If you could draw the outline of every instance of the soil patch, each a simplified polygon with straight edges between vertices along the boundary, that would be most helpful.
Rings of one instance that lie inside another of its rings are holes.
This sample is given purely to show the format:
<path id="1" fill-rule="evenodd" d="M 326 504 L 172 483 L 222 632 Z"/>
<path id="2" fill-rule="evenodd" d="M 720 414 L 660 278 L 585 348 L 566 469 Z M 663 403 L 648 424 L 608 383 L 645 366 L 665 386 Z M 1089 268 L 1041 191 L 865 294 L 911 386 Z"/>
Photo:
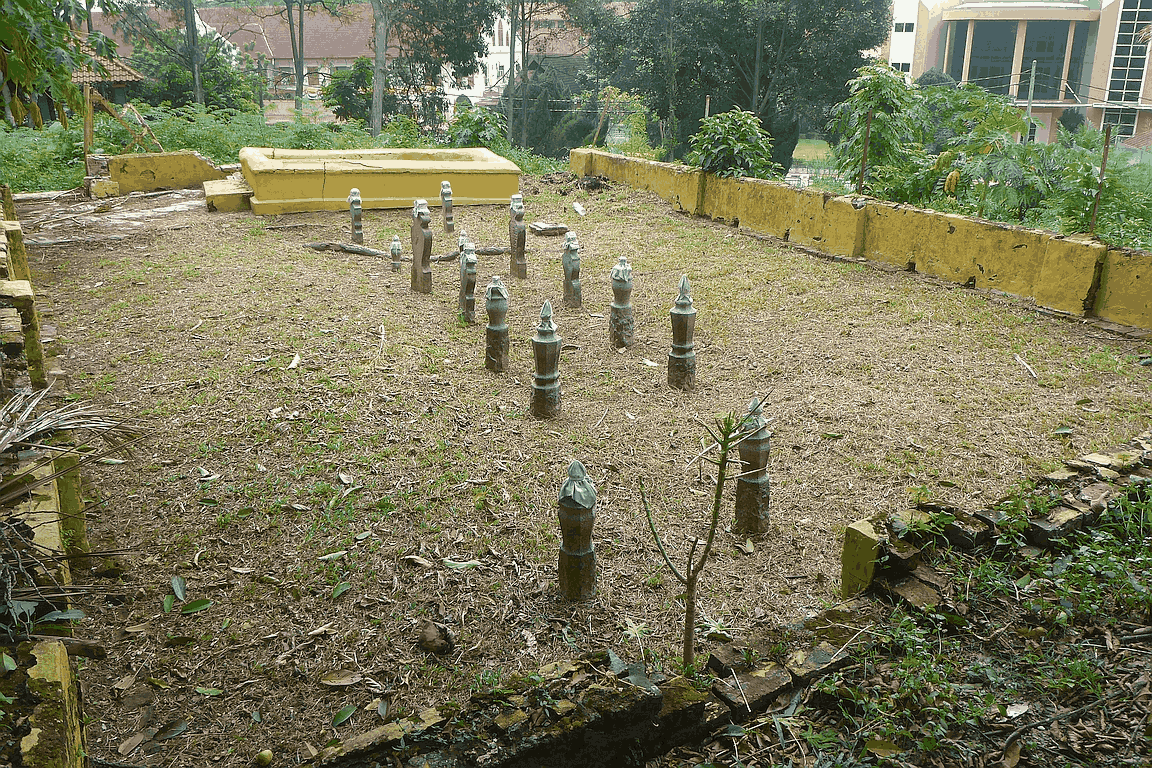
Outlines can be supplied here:
<path id="1" fill-rule="evenodd" d="M 664 540 L 679 553 L 703 530 L 710 485 L 697 463 L 704 423 L 761 395 L 772 431 L 773 531 L 752 545 L 726 531 L 701 586 L 701 654 L 715 636 L 793 622 L 837 595 L 841 531 L 852 521 L 927 498 L 977 508 L 1075 455 L 1123 441 L 1149 426 L 1150 368 L 1138 365 L 1148 343 L 1045 315 L 1025 302 L 857 264 L 833 262 L 673 212 L 653 196 L 620 187 L 584 190 L 570 177 L 525 178 L 527 220 L 565 222 L 579 234 L 584 309 L 561 307 L 560 240 L 529 237 L 529 280 L 509 279 L 507 256 L 480 258 L 479 287 L 499 273 L 510 290 L 511 368 L 499 377 L 484 370 L 483 328 L 456 321 L 458 267 L 434 264 L 434 294 L 411 294 L 407 272 L 392 273 L 386 259 L 305 250 L 303 241 L 349 240 L 347 214 L 210 214 L 187 192 L 58 210 L 45 203 L 22 208 L 39 299 L 77 393 L 143 422 L 156 436 L 130 463 L 100 468 L 88 513 L 94 546 L 132 550 L 108 598 L 93 598 L 77 634 L 106 644 L 108 659 L 88 663 L 82 674 L 92 754 L 103 759 L 172 766 L 243 765 L 265 747 L 286 763 L 307 757 L 330 738 L 496 686 L 503 677 L 605 646 L 629 649 L 672 673 L 679 640 L 679 584 L 665 573 L 640 511 L 637 479 L 644 478 Z M 600 571 L 597 599 L 577 606 L 556 600 L 557 493 L 571 459 L 583 461 L 600 492 L 594 535 Z M 543 300 L 552 298 L 563 346 L 563 416 L 547 423 L 528 418 L 532 336 Z M 690 278 L 696 306 L 697 391 L 682 394 L 665 383 L 671 305 L 682 273 Z M 608 347 L 609 269 L 622 254 L 634 264 L 636 345 L 621 352 Z M 480 246 L 507 245 L 506 206 L 456 207 L 456 224 Z M 409 242 L 410 212 L 366 211 L 364 243 L 386 251 L 394 233 Z M 439 658 L 418 648 L 419 631 L 429 619 L 446 624 L 457 639 L 453 653 Z M 184 599 L 163 610 L 175 576 L 185 579 Z M 182 722 L 188 726 L 164 741 L 138 737 Z M 455 239 L 436 234 L 435 254 L 454 249 Z M 350 705 L 356 713 L 334 729 L 333 716 Z"/>

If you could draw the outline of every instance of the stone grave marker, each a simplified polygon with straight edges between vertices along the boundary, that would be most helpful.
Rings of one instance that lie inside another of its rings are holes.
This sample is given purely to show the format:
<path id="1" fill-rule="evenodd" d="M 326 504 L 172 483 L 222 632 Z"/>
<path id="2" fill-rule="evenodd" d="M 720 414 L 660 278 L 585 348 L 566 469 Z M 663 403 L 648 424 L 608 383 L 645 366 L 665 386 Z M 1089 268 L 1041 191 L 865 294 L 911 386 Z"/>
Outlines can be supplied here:
<path id="1" fill-rule="evenodd" d="M 546 300 L 540 314 L 540 323 L 532 340 L 535 368 L 530 410 L 531 414 L 538 418 L 551 418 L 559 415 L 561 406 L 561 395 L 558 368 L 562 339 L 556 333 L 557 328 L 553 320 L 553 310 L 550 301 Z"/>
<path id="2" fill-rule="evenodd" d="M 511 196 L 509 229 L 510 247 L 510 262 L 509 271 L 512 276 L 519 279 L 527 279 L 526 246 L 526 227 L 524 221 L 525 212 L 522 195 L 516 194 Z"/>
<path id="3" fill-rule="evenodd" d="M 363 244 L 362 213 L 362 202 L 359 188 L 352 188 L 348 198 L 348 202 L 350 207 L 351 223 L 351 234 L 352 242 L 358 244 Z"/>
<path id="4" fill-rule="evenodd" d="M 464 245 L 464 250 L 460 257 L 460 290 L 458 306 L 461 321 L 470 325 L 475 324 L 475 294 L 477 259 L 475 253 L 475 245 L 469 242 Z"/>
<path id="5" fill-rule="evenodd" d="M 571 308 L 582 308 L 582 289 L 580 279 L 580 260 L 579 245 L 575 233 L 568 232 L 565 237 L 565 242 L 562 257 L 562 264 L 564 275 L 564 306 Z"/>
<path id="6" fill-rule="evenodd" d="M 440 194 L 442 202 L 442 207 L 444 219 L 444 229 L 445 233 L 450 234 L 454 231 L 454 223 L 452 193 L 451 184 L 446 180 L 441 182 L 441 189 Z"/>
<path id="7" fill-rule="evenodd" d="M 393 272 L 399 272 L 401 269 L 402 245 L 399 235 L 393 235 L 390 248 L 391 258 L 391 266 Z"/>
<path id="8" fill-rule="evenodd" d="M 431 270 L 432 240 L 432 233 L 430 229 L 431 214 L 426 200 L 419 199 L 414 202 L 412 233 L 412 254 L 411 291 L 425 293 L 432 293 L 432 274 Z"/>
<path id="9" fill-rule="evenodd" d="M 630 347 L 634 342 L 634 322 L 630 299 L 633 288 L 632 277 L 632 268 L 623 255 L 610 272 L 613 299 L 610 308 L 610 341 L 615 348 Z"/>
<path id="10" fill-rule="evenodd" d="M 558 577 L 559 591 L 562 598 L 569 601 L 585 601 L 594 598 L 596 585 L 596 562 L 592 532 L 595 520 L 596 488 L 581 462 L 573 460 L 568 469 L 568 476 L 561 487 L 558 500 L 558 513 L 562 536 L 558 560 Z"/>
<path id="11" fill-rule="evenodd" d="M 499 276 L 493 276 L 485 292 L 485 306 L 488 317 L 486 334 L 485 368 L 498 374 L 505 371 L 508 365 L 509 347 L 509 332 L 506 320 L 509 296 L 507 289 Z"/>
<path id="12" fill-rule="evenodd" d="M 672 329 L 672 348 L 668 358 L 667 382 L 670 386 L 683 390 L 694 389 L 696 377 L 696 363 L 693 340 L 696 312 L 691 298 L 688 278 L 684 274 L 679 283 L 679 294 L 670 313 Z"/>
<path id="13" fill-rule="evenodd" d="M 770 481 L 767 472 L 771 434 L 768 430 L 762 411 L 763 399 L 753 398 L 750 403 L 748 413 L 744 418 L 744 429 L 752 433 L 740 443 L 738 450 L 742 465 L 741 474 L 737 481 L 734 532 L 759 534 L 768 532 L 769 522 Z"/>

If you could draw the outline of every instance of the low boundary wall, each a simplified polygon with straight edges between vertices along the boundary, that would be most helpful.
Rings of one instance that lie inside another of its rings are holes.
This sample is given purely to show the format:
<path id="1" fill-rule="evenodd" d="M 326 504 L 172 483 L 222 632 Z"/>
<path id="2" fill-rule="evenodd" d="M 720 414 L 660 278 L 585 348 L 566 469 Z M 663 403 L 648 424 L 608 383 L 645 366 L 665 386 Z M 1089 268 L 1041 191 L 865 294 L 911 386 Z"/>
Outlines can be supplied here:
<path id="1" fill-rule="evenodd" d="M 570 152 L 570 168 L 576 174 L 599 176 L 658 194 L 679 211 L 720 220 L 838 256 L 881 262 L 979 288 L 993 289 L 1035 300 L 1037 304 L 1076 316 L 1095 317 L 1126 325 L 1152 330 L 1152 253 L 1111 247 L 1086 235 L 1064 235 L 855 196 L 840 196 L 813 190 L 797 190 L 785 184 L 768 180 L 717 178 L 695 168 L 626 157 L 589 149 L 575 149 Z"/>

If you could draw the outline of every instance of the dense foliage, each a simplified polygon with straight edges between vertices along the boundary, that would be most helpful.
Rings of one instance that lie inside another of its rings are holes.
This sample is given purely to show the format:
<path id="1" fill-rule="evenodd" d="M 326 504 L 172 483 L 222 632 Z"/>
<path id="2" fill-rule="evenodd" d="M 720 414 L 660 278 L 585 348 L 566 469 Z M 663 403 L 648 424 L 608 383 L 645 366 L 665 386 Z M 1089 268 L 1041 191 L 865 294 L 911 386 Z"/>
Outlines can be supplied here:
<path id="1" fill-rule="evenodd" d="M 599 18 L 593 31 L 594 63 L 598 75 L 618 87 L 644 94 L 649 107 L 664 121 L 664 130 L 676 146 L 675 155 L 680 157 L 705 112 L 706 97 L 710 97 L 712 114 L 738 107 L 756 114 L 774 140 L 774 162 L 789 168 L 802 115 L 821 123 L 826 109 L 846 96 L 845 84 L 865 59 L 861 53 L 882 43 L 889 27 L 890 4 L 881 0 L 822 0 L 818 2 L 748 2 L 744 0 L 640 0 L 626 17 Z"/>
<path id="2" fill-rule="evenodd" d="M 862 67 L 850 86 L 851 96 L 836 107 L 830 129 L 841 138 L 833 152 L 839 175 L 854 187 L 860 180 L 867 115 L 871 112 L 864 190 L 873 196 L 893 201 L 1071 233 L 1089 231 L 1102 158 L 1103 135 L 1087 126 L 1072 134 L 1060 127 L 1057 141 L 1045 144 L 1017 140 L 1029 130 L 1023 114 L 1007 97 L 994 94 L 973 85 L 907 85 L 901 74 L 883 64 Z M 1095 233 L 1112 244 L 1143 248 L 1152 247 L 1152 197 L 1148 183 L 1149 170 L 1126 164 L 1121 154 L 1112 154 L 1102 190 Z"/>
<path id="3" fill-rule="evenodd" d="M 690 138 L 692 151 L 686 158 L 688 162 L 699 166 L 705 171 L 721 177 L 737 177 L 746 176 L 765 178 L 781 171 L 780 166 L 772 161 L 772 139 L 762 127 L 756 115 L 746 111 L 735 109 L 701 120 L 701 130 Z"/>
<path id="4" fill-rule="evenodd" d="M 211 110 L 193 104 L 182 107 L 137 105 L 149 126 L 167 150 L 193 149 L 219 163 L 236 163 L 240 148 L 251 146 L 308 149 L 346 149 L 376 147 L 429 147 L 438 145 L 437 140 L 408 117 L 398 116 L 386 125 L 379 137 L 373 137 L 359 125 L 337 126 L 300 120 L 268 125 L 260 113 L 231 110 Z M 81 184 L 84 174 L 81 127 L 77 122 L 66 130 L 58 123 L 50 123 L 41 131 L 19 128 L 0 127 L 0 182 L 9 183 L 16 192 L 75 188 Z M 95 123 L 95 151 L 116 154 L 132 140 L 122 125 L 106 116 L 97 115 Z M 560 170 L 562 166 L 554 161 L 505 144 L 491 144 L 490 149 L 514 161 L 525 173 L 536 174 Z"/>
<path id="5" fill-rule="evenodd" d="M 40 115 L 34 96 L 45 93 L 54 101 L 79 107 L 81 102 L 79 91 L 71 81 L 72 72 L 94 64 L 93 53 L 101 54 L 110 51 L 113 45 L 102 35 L 95 33 L 88 37 L 88 46 L 84 47 L 74 28 L 86 18 L 95 2 L 84 3 L 76 0 L 0 0 L 0 80 L 5 118 L 10 123 L 21 123 L 28 111 L 36 125 L 40 125 Z M 99 6 L 106 11 L 116 9 L 111 0 L 101 0 Z"/>
<path id="6" fill-rule="evenodd" d="M 189 57 L 186 36 L 181 30 L 164 30 L 157 33 L 157 40 L 151 44 L 138 44 L 132 56 L 132 64 L 150 79 L 132 88 L 133 98 L 139 98 L 153 105 L 166 103 L 177 108 L 194 103 L 193 75 L 187 63 Z M 253 80 L 238 69 L 222 49 L 221 38 L 204 37 L 199 40 L 201 75 L 205 104 L 209 109 L 229 109 L 250 111 L 256 109 L 256 95 Z"/>

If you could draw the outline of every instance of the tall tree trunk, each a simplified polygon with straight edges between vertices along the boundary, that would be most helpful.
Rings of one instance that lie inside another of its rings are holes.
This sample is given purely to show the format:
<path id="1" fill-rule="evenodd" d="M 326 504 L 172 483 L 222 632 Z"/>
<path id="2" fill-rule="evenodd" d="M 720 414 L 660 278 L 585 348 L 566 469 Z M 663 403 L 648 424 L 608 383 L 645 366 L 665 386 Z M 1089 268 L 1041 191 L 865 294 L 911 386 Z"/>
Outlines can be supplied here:
<path id="1" fill-rule="evenodd" d="M 751 96 L 749 110 L 756 114 L 759 109 L 759 99 L 761 68 L 761 63 L 763 48 L 763 31 L 764 21 L 762 17 L 758 17 L 756 23 L 756 48 L 753 79 L 751 90 Z"/>
<path id="2" fill-rule="evenodd" d="M 374 59 L 372 103 L 369 124 L 371 136 L 378 136 L 382 128 L 383 97 L 387 75 L 387 63 L 386 56 L 391 22 L 391 0 L 371 0 L 374 14 Z"/>
<path id="3" fill-rule="evenodd" d="M 526 70 L 528 47 L 531 31 L 531 27 L 527 4 L 528 0 L 522 0 L 521 5 L 520 34 L 521 43 L 520 47 L 521 53 L 521 146 L 526 148 L 528 144 L 527 70 Z"/>
<path id="4" fill-rule="evenodd" d="M 295 105 L 298 110 L 303 110 L 304 83 L 304 2 L 298 2 L 297 11 L 298 24 L 296 37 L 298 48 L 295 62 L 296 78 Z"/>
<path id="5" fill-rule="evenodd" d="M 193 77 L 193 99 L 195 103 L 203 105 L 205 103 L 202 82 L 198 41 L 197 18 L 193 0 L 184 0 L 184 7 L 186 27 L 186 40 L 190 58 Z"/>
<path id="6" fill-rule="evenodd" d="M 507 138 L 511 145 L 514 135 L 513 131 L 515 86 L 516 39 L 518 12 L 516 0 L 510 0 L 509 28 L 510 26 L 508 80 L 504 92 L 508 94 L 507 117 Z"/>

